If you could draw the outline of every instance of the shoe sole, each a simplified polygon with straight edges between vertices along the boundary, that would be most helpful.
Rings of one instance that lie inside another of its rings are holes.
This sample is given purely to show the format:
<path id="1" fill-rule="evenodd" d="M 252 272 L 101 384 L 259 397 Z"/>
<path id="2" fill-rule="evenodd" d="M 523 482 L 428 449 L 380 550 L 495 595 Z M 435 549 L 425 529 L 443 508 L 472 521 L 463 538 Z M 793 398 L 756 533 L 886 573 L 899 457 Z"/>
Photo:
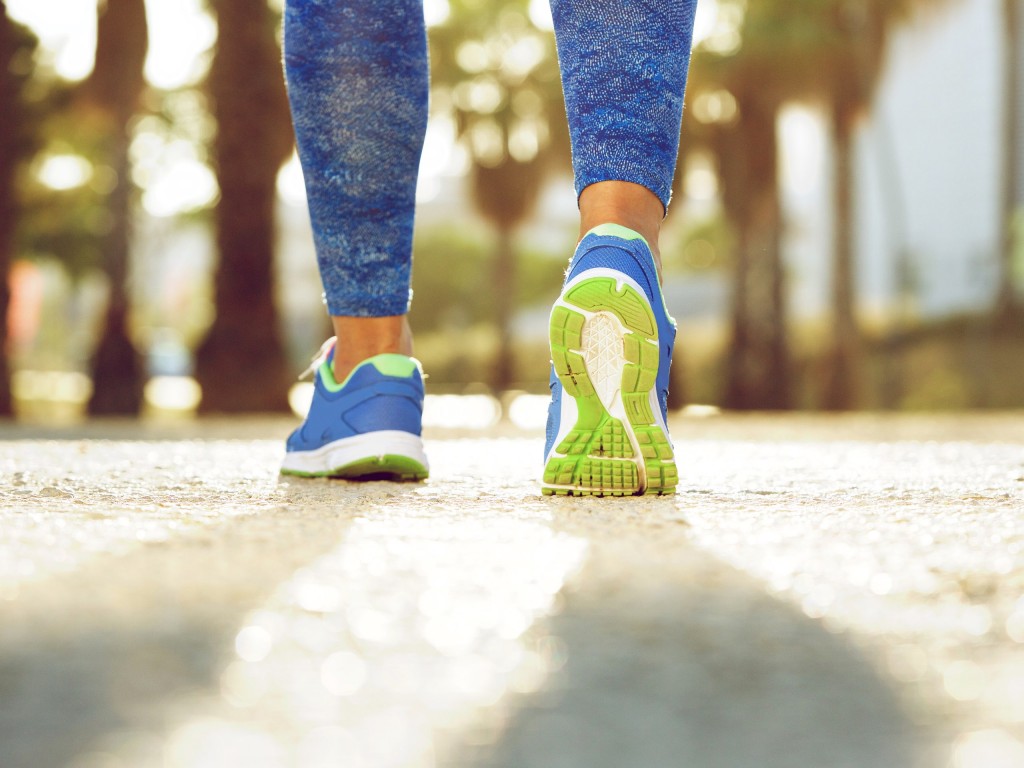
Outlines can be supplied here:
<path id="1" fill-rule="evenodd" d="M 597 269 L 588 271 L 567 286 L 553 308 L 550 321 L 550 347 L 554 369 L 563 389 L 563 424 L 575 418 L 573 426 L 556 445 L 544 468 L 542 491 L 545 495 L 616 496 L 675 493 L 678 477 L 673 451 L 658 403 L 656 385 L 660 356 L 658 330 L 654 313 L 642 289 L 619 272 Z M 566 409 L 567 397 L 576 405 Z"/>
<path id="2" fill-rule="evenodd" d="M 429 469 L 421 438 L 410 433 L 392 430 L 372 432 L 341 439 L 327 444 L 313 451 L 293 451 L 286 454 L 280 470 L 282 474 L 303 477 L 325 477 L 358 480 L 420 481 L 429 477 Z"/>

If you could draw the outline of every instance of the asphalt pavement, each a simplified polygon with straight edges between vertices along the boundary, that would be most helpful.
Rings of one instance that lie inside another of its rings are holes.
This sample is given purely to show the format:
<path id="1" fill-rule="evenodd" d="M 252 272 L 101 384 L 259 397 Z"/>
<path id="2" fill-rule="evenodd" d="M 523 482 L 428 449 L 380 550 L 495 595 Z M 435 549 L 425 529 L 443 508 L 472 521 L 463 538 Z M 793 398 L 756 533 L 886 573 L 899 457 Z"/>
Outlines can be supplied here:
<path id="1" fill-rule="evenodd" d="M 622 499 L 548 498 L 539 494 L 540 434 L 504 425 L 485 431 L 435 429 L 426 436 L 433 477 L 422 485 L 284 479 L 276 473 L 289 420 L 255 420 L 161 424 L 107 422 L 54 430 L 8 425 L 0 433 L 0 768 L 274 768 L 336 766 L 348 768 L 807 768 L 1019 768 L 1024 765 L 1024 413 L 938 416 L 724 416 L 672 419 L 681 479 L 675 497 Z"/>

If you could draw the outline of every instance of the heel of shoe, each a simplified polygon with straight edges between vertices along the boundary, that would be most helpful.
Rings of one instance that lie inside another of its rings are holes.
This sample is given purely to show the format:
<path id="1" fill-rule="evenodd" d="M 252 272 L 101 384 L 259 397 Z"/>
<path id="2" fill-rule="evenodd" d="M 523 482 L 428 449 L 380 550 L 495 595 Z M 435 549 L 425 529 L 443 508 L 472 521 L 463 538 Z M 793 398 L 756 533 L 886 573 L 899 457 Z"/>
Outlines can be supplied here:
<path id="1" fill-rule="evenodd" d="M 550 344 L 553 367 L 566 395 L 575 401 L 575 422 L 559 438 L 545 464 L 542 490 L 545 494 L 586 495 L 633 495 L 643 493 L 672 493 L 678 481 L 671 444 L 660 418 L 655 393 L 660 357 L 657 325 L 652 308 L 641 290 L 610 271 L 594 269 L 568 285 L 551 313 Z"/>
<path id="2" fill-rule="evenodd" d="M 348 479 L 383 479 L 407 481 L 423 480 L 429 476 L 429 468 L 421 437 L 406 432 L 390 430 L 383 430 L 332 441 L 315 450 L 287 452 L 280 469 L 283 474 L 305 477 L 326 477 Z"/>

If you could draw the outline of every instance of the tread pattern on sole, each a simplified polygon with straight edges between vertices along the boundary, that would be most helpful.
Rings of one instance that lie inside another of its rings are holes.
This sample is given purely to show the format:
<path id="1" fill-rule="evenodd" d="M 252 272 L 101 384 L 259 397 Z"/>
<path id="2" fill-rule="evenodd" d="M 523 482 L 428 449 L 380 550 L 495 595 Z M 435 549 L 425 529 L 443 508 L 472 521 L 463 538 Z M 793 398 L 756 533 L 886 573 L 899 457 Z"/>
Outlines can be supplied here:
<path id="1" fill-rule="evenodd" d="M 647 300 L 631 286 L 619 283 L 612 277 L 595 277 L 579 282 L 563 294 L 563 302 L 592 314 L 585 314 L 560 304 L 552 310 L 549 339 L 553 366 L 566 394 L 575 399 L 578 414 L 576 423 L 559 444 L 545 467 L 542 492 L 547 495 L 613 496 L 673 493 L 678 483 L 676 464 L 668 436 L 658 424 L 650 404 L 650 392 L 655 388 L 660 358 L 656 320 Z M 584 344 L 584 329 L 593 313 L 612 313 L 626 330 L 622 337 L 622 378 L 619 390 L 628 425 L 611 415 L 602 402 L 590 377 L 582 351 Z M 647 480 L 643 488 L 639 464 L 642 460 Z M 629 432 L 635 436 L 640 455 L 636 455 Z"/>

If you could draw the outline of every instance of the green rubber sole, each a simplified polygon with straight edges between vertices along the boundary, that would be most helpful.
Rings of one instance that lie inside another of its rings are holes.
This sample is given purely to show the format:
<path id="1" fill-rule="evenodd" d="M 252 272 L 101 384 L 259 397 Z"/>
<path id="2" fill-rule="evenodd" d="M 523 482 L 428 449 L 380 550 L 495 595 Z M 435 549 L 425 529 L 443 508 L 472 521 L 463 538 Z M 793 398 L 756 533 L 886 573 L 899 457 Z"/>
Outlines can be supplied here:
<path id="1" fill-rule="evenodd" d="M 365 458 L 330 470 L 319 472 L 306 472 L 289 469 L 282 469 L 280 474 L 310 478 L 326 477 L 340 479 L 364 481 L 384 480 L 402 482 L 414 482 L 426 479 L 429 474 L 428 470 L 416 460 L 401 455 L 386 455 Z"/>
<path id="2" fill-rule="evenodd" d="M 585 311 L 580 312 L 566 306 L 556 306 L 550 320 L 550 344 L 553 366 L 567 396 L 574 398 L 578 412 L 577 422 L 555 449 L 544 470 L 542 492 L 547 495 L 612 496 L 674 493 L 679 480 L 671 443 L 651 409 L 650 394 L 655 387 L 660 359 L 656 319 L 645 297 L 629 285 L 619 286 L 612 277 L 593 277 L 574 286 L 562 295 L 563 302 Z M 588 371 L 584 349 L 592 336 L 603 333 L 604 357 L 614 356 L 622 370 L 620 381 L 610 381 L 621 401 L 626 417 L 624 421 L 610 414 L 598 388 L 610 386 L 597 372 Z M 611 319 L 601 317 L 605 312 L 617 318 L 616 334 L 607 333 Z"/>

